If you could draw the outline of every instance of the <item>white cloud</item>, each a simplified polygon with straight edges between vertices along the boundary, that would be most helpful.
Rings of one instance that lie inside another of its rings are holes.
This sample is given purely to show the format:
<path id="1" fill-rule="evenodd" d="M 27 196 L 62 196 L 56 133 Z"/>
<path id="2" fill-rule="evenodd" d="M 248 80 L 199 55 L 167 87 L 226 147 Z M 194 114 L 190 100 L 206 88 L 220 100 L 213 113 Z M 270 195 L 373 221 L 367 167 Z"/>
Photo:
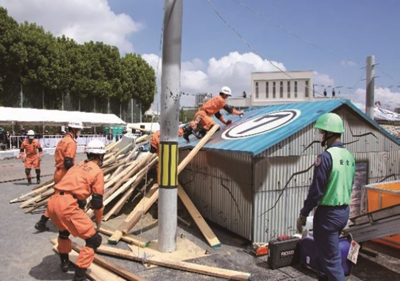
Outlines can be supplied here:
<path id="1" fill-rule="evenodd" d="M 128 39 L 129 35 L 140 30 L 144 26 L 140 23 L 133 21 L 131 17 L 124 13 L 117 14 L 111 10 L 107 0 L 11 0 L 0 0 L 0 6 L 4 7 L 8 10 L 8 14 L 19 22 L 27 21 L 44 27 L 45 31 L 49 31 L 56 36 L 65 35 L 81 43 L 88 41 L 101 41 L 107 44 L 116 46 L 120 49 L 121 53 L 133 52 L 133 45 Z"/>
<path id="2" fill-rule="evenodd" d="M 400 92 L 392 92 L 391 89 L 387 88 L 376 88 L 375 90 L 374 97 L 374 101 L 380 101 L 383 108 L 390 109 L 392 110 L 396 108 L 400 107 Z M 348 96 L 351 100 L 357 103 L 365 104 L 366 102 L 366 90 L 364 89 L 360 89 L 360 88 L 355 91 L 355 93 Z"/>
<path id="3" fill-rule="evenodd" d="M 273 65 L 268 61 L 253 53 L 247 53 L 241 54 L 237 52 L 232 52 L 227 55 L 220 58 L 211 58 L 206 63 L 198 59 L 190 61 L 182 62 L 181 67 L 181 91 L 190 94 L 181 96 L 180 104 L 186 106 L 194 106 L 194 98 L 192 94 L 211 92 L 216 95 L 222 86 L 229 86 L 232 90 L 233 96 L 240 97 L 243 91 L 251 93 L 251 72 L 264 71 L 279 71 L 275 66 L 279 67 L 282 70 L 286 70 L 285 66 L 281 63 L 272 61 Z M 157 61 L 161 62 L 156 54 L 145 54 L 141 56 L 154 68 L 157 66 Z M 159 65 L 159 73 L 157 79 L 157 88 L 161 89 L 160 85 L 161 77 L 161 65 Z M 159 99 L 159 93 L 155 98 L 155 105 Z"/>

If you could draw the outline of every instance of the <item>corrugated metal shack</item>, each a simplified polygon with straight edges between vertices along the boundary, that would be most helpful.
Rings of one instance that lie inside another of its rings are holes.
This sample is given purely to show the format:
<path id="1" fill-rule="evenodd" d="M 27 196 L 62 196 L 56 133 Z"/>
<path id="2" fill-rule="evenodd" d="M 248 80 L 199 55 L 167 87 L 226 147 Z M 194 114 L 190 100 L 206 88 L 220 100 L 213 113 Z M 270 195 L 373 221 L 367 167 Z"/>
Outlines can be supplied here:
<path id="1" fill-rule="evenodd" d="M 282 234 L 293 234 L 295 230 L 295 222 L 308 192 L 312 177 L 314 160 L 323 149 L 317 140 L 313 125 L 317 118 L 327 112 L 337 113 L 343 118 L 346 130 L 342 139 L 346 146 L 355 156 L 357 167 L 353 202 L 352 215 L 358 214 L 359 201 L 358 192 L 362 185 L 379 182 L 385 180 L 400 178 L 400 141 L 391 135 L 361 111 L 348 100 L 337 99 L 311 102 L 289 103 L 258 108 L 246 113 L 244 118 L 235 117 L 232 125 L 221 128 L 196 156 L 180 175 L 179 180 L 204 217 L 252 241 L 268 241 Z M 198 141 L 191 135 L 191 142 L 180 141 L 180 158 L 185 157 Z"/>

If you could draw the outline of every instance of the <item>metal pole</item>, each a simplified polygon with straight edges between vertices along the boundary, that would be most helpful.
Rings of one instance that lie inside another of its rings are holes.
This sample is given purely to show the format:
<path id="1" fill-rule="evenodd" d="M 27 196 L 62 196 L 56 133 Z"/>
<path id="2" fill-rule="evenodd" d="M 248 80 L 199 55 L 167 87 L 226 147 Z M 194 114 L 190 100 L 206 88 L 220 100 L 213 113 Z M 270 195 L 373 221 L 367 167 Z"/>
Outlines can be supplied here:
<path id="1" fill-rule="evenodd" d="M 158 250 L 161 252 L 172 252 L 176 250 L 177 218 L 177 191 L 178 179 L 177 174 L 178 160 L 178 137 L 179 115 L 180 87 L 181 51 L 182 31 L 182 20 L 183 0 L 165 0 L 164 19 L 163 48 L 162 74 L 161 89 L 161 109 L 159 163 L 158 174 L 160 190 L 159 190 L 158 213 Z"/>
<path id="2" fill-rule="evenodd" d="M 139 112 L 140 118 L 139 116 L 140 120 L 139 122 L 142 123 L 142 109 L 141 100 L 139 103 Z"/>
<path id="3" fill-rule="evenodd" d="M 368 56 L 366 60 L 366 114 L 372 119 L 374 119 L 374 92 L 375 66 L 375 57 L 373 56 Z"/>
<path id="4" fill-rule="evenodd" d="M 21 82 L 20 93 L 20 107 L 23 108 L 23 86 Z"/>
<path id="5" fill-rule="evenodd" d="M 133 98 L 131 98 L 131 123 L 135 122 L 133 120 Z"/>
<path id="6" fill-rule="evenodd" d="M 107 111 L 108 115 L 110 112 L 110 100 L 108 97 Z"/>
<path id="7" fill-rule="evenodd" d="M 64 110 L 64 91 L 62 94 L 62 110 Z"/>

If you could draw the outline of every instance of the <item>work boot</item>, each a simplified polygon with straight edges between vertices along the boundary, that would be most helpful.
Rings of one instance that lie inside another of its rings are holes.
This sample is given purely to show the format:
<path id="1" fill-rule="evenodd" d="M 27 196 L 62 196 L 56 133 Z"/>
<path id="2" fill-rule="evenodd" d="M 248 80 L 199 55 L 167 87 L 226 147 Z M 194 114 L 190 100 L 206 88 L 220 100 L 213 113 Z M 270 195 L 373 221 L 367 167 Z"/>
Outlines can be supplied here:
<path id="1" fill-rule="evenodd" d="M 60 256 L 61 262 L 60 266 L 63 272 L 68 272 L 69 266 L 69 255 L 65 253 L 61 253 Z"/>
<path id="2" fill-rule="evenodd" d="M 189 137 L 193 132 L 193 128 L 188 124 L 187 124 L 183 127 L 184 135 L 183 133 L 183 138 L 188 142 L 190 142 Z"/>
<path id="3" fill-rule="evenodd" d="M 48 231 L 49 229 L 46 225 L 46 224 L 48 220 L 48 218 L 46 216 L 42 215 L 40 219 L 35 225 L 35 229 L 36 229 L 40 232 Z"/>
<path id="4" fill-rule="evenodd" d="M 81 268 L 77 266 L 75 268 L 75 274 L 73 278 L 73 281 L 84 281 L 88 280 L 86 278 L 86 268 Z"/>
<path id="5" fill-rule="evenodd" d="M 39 175 L 37 178 L 37 184 L 40 184 L 41 182 Z"/>
<path id="6" fill-rule="evenodd" d="M 28 184 L 29 186 L 31 183 L 31 178 L 27 178 Z"/>
<path id="7" fill-rule="evenodd" d="M 207 133 L 207 131 L 203 128 L 198 128 L 200 129 L 193 130 L 193 134 L 197 137 L 195 138 L 202 139 Z"/>

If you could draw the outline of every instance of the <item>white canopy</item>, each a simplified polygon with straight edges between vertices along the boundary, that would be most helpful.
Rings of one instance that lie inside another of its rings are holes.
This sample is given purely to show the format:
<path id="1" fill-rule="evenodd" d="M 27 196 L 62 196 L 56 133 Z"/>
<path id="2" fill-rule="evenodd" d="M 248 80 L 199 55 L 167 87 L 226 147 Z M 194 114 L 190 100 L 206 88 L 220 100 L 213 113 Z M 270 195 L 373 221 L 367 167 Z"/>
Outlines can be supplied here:
<path id="1" fill-rule="evenodd" d="M 7 125 L 11 123 L 39 125 L 51 125 L 58 126 L 67 125 L 69 121 L 79 121 L 83 122 L 84 126 L 116 125 L 125 125 L 126 123 L 114 114 L 91 113 L 75 111 L 45 110 L 47 109 L 20 108 L 0 107 L 0 124 Z"/>

